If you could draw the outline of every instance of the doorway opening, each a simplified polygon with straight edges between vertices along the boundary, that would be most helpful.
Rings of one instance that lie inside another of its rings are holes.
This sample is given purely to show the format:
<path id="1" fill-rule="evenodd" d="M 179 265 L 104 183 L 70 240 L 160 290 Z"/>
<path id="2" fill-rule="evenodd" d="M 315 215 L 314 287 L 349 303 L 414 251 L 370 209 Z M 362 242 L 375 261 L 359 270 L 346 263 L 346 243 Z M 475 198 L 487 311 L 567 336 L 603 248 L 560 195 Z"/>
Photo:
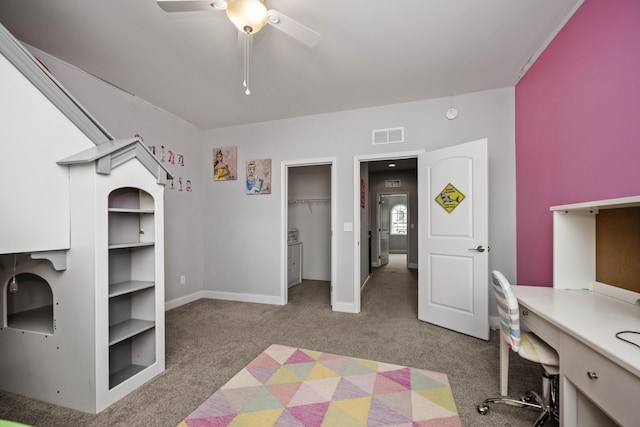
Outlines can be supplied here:
<path id="1" fill-rule="evenodd" d="M 354 156 L 354 175 L 354 259 L 356 266 L 354 276 L 354 312 L 360 312 L 362 287 L 371 276 L 363 267 L 362 262 L 368 264 L 367 253 L 359 244 L 366 241 L 361 234 L 366 233 L 371 203 L 370 165 L 375 161 L 417 158 L 417 178 L 415 206 L 421 206 L 414 222 L 420 268 L 428 268 L 427 274 L 423 271 L 418 276 L 418 319 L 482 339 L 488 339 L 488 252 L 477 250 L 488 243 L 488 144 L 486 138 L 450 146 L 427 152 L 421 151 L 382 155 Z M 450 206 L 442 204 L 453 190 L 460 192 Z M 449 215 L 453 208 L 456 215 Z"/>
<path id="2" fill-rule="evenodd" d="M 408 269 L 409 240 L 413 237 L 410 233 L 412 229 L 410 226 L 413 225 L 409 216 L 409 193 L 397 193 L 377 193 L 376 198 L 377 207 L 369 209 L 372 216 L 370 228 L 375 236 L 377 254 L 372 252 L 371 262 L 374 267 L 380 267 L 389 263 L 390 258 L 390 254 L 394 254 L 394 260 L 396 264 L 400 261 L 404 261 L 404 266 Z M 408 178 L 414 178 L 409 173 Z"/>
<path id="3" fill-rule="evenodd" d="M 361 311 L 361 294 L 376 273 L 376 269 L 386 265 L 391 254 L 403 263 L 403 270 L 418 270 L 418 238 L 417 234 L 418 204 L 418 156 L 424 152 L 391 153 L 373 156 L 359 156 L 354 159 L 354 174 L 359 186 L 360 197 L 358 198 L 354 224 L 354 237 L 357 241 L 354 257 L 356 264 L 354 291 L 354 306 L 356 312 Z"/>
<path id="4" fill-rule="evenodd" d="M 334 307 L 335 293 L 332 284 L 335 283 L 335 245 L 333 235 L 335 219 L 335 207 L 331 197 L 335 194 L 335 159 L 319 159 L 315 160 L 283 162 L 283 228 L 284 244 L 282 270 L 282 303 L 299 302 L 306 299 L 320 301 L 329 308 Z"/>

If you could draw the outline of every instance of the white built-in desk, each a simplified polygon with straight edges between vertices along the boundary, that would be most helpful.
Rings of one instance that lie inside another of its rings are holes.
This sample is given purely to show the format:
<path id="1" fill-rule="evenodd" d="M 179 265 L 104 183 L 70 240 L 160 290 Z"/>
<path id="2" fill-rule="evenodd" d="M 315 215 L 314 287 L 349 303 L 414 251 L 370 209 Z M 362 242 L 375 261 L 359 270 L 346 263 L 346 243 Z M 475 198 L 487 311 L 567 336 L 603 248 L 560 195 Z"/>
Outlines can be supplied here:
<path id="1" fill-rule="evenodd" d="M 640 305 L 622 301 L 588 290 L 570 290 L 545 287 L 512 286 L 519 302 L 521 325 L 533 332 L 557 350 L 560 361 L 560 395 L 561 427 L 605 426 L 601 411 L 621 426 L 640 426 L 640 348 L 616 338 L 616 333 L 628 330 L 640 332 Z M 628 334 L 624 337 L 640 344 L 640 337 Z M 501 377 L 501 384 L 506 385 L 506 380 Z M 593 410 L 595 404 L 600 410 Z"/>

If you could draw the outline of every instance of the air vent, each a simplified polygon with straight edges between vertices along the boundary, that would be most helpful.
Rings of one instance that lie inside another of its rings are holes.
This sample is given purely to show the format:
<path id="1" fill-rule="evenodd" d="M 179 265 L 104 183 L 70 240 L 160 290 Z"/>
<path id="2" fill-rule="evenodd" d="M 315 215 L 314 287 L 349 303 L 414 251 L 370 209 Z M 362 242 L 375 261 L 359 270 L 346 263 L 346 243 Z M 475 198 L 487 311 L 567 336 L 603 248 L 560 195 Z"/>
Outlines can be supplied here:
<path id="1" fill-rule="evenodd" d="M 386 180 L 385 183 L 385 187 L 388 188 L 397 188 L 401 187 L 401 181 L 400 179 L 396 179 L 394 180 Z"/>
<path id="2" fill-rule="evenodd" d="M 400 127 L 398 128 L 380 129 L 372 131 L 373 141 L 372 140 L 373 145 L 384 144 L 397 143 L 404 142 L 404 127 Z"/>

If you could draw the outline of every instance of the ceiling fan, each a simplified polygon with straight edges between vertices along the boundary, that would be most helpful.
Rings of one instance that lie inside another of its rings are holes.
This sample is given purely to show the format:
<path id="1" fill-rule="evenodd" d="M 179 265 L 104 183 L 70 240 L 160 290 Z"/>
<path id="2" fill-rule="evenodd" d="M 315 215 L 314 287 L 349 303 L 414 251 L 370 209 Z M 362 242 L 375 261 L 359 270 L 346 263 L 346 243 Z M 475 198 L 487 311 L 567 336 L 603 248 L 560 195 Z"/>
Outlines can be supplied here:
<path id="1" fill-rule="evenodd" d="M 273 9 L 267 10 L 264 4 L 264 0 L 156 0 L 159 6 L 167 12 L 181 12 L 215 10 L 226 10 L 227 16 L 244 37 L 244 80 L 245 94 L 249 95 L 249 65 L 251 56 L 252 36 L 268 24 L 293 38 L 310 47 L 316 46 L 320 38 L 318 33 L 295 20 Z"/>

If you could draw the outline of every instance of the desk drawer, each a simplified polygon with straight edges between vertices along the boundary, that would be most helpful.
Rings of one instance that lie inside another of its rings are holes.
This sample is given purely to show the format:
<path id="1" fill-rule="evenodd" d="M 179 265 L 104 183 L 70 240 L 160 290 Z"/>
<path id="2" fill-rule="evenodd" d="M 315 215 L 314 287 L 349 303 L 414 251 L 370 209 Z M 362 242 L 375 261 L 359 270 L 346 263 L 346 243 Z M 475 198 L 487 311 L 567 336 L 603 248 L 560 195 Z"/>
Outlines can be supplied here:
<path id="1" fill-rule="evenodd" d="M 540 338 L 557 351 L 559 350 L 560 337 L 561 333 L 558 328 L 553 325 L 536 314 L 529 311 L 526 308 L 520 307 L 520 318 L 521 324 Z"/>
<path id="2" fill-rule="evenodd" d="M 617 422 L 625 426 L 637 426 L 640 419 L 640 405 L 638 399 L 640 395 L 640 378 L 634 375 L 573 338 L 565 335 L 560 363 L 561 371 L 566 377 L 594 403 L 602 409 Z M 590 375 L 596 375 L 598 378 L 590 378 Z"/>

